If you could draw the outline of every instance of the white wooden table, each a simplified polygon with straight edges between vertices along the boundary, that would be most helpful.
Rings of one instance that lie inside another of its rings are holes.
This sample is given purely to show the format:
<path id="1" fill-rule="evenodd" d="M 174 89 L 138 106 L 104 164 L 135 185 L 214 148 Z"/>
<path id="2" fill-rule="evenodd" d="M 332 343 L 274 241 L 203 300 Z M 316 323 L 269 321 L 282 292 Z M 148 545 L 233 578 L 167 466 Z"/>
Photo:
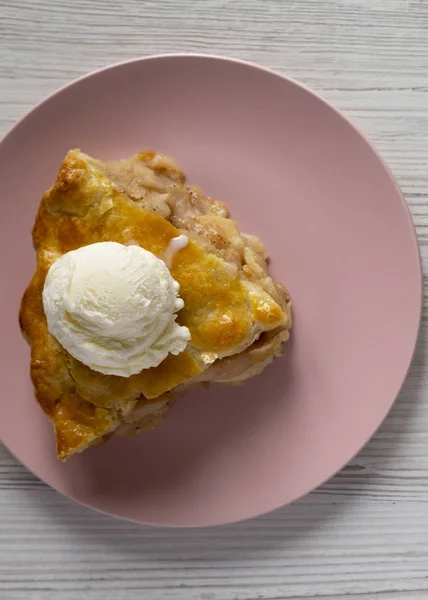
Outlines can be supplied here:
<path id="1" fill-rule="evenodd" d="M 4 448 L 0 448 L 0 600 L 275 600 L 286 599 L 408 600 L 428 597 L 428 317 L 426 301 L 423 326 L 413 368 L 395 407 L 377 435 L 348 467 L 323 487 L 296 504 L 250 522 L 207 530 L 168 530 L 136 526 L 104 517 L 72 503 L 41 483 L 12 458 Z M 428 273 L 428 0 L 122 0 L 0 0 L 0 135 L 40 99 L 69 80 L 111 62 L 153 53 L 191 51 L 223 54 L 259 62 L 303 81 L 344 111 L 369 136 L 391 166 L 410 204 L 419 236 L 425 269 Z"/>

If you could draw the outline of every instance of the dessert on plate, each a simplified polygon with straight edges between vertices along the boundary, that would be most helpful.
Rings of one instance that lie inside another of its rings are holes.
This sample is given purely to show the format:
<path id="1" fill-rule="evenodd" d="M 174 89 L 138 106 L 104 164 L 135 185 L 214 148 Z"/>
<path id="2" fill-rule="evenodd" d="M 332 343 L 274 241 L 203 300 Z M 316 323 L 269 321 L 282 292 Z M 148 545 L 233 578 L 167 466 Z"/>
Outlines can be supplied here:
<path id="1" fill-rule="evenodd" d="M 211 382 L 238 383 L 261 372 L 280 352 L 291 327 L 291 302 L 285 287 L 269 277 L 265 247 L 257 237 L 242 234 L 223 203 L 206 196 L 198 187 L 187 185 L 182 170 L 170 156 L 146 151 L 125 160 L 104 162 L 72 149 L 63 160 L 56 182 L 42 197 L 32 234 L 37 257 L 37 269 L 21 301 L 20 326 L 31 348 L 31 376 L 38 402 L 55 427 L 58 457 L 62 460 L 116 434 L 129 434 L 154 427 L 163 417 L 174 395 L 194 385 Z"/>

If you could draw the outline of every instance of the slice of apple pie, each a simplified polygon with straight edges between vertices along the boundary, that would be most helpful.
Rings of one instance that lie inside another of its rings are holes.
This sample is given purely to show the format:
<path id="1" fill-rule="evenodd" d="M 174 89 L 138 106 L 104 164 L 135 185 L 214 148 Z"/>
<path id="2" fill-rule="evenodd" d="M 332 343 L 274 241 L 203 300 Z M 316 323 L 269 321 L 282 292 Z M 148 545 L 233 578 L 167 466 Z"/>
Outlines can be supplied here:
<path id="1" fill-rule="evenodd" d="M 20 326 L 31 347 L 31 374 L 37 400 L 55 427 L 58 458 L 63 459 L 117 433 L 127 434 L 154 427 L 161 419 L 175 393 L 205 382 L 238 383 L 261 372 L 280 353 L 291 327 L 291 305 L 287 290 L 268 275 L 266 249 L 257 237 L 241 234 L 224 204 L 207 196 L 198 188 L 186 184 L 183 172 L 170 156 L 146 151 L 125 160 L 104 163 L 74 149 L 66 155 L 54 185 L 43 196 L 32 233 L 37 256 L 37 269 L 21 303 Z"/>

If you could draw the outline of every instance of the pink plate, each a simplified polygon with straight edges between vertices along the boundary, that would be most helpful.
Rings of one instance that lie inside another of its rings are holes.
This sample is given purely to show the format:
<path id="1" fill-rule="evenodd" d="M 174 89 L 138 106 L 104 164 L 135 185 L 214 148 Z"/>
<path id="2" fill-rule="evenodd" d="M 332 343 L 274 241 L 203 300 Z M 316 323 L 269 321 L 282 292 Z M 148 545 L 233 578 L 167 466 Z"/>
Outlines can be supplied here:
<path id="1" fill-rule="evenodd" d="M 179 526 L 212 525 L 244 519 L 289 503 L 317 486 L 343 466 L 372 435 L 392 405 L 406 376 L 415 346 L 421 315 L 421 269 L 417 242 L 409 211 L 391 174 L 368 142 L 343 116 L 308 89 L 271 71 L 244 62 L 207 56 L 181 55 L 140 59 L 109 67 L 74 82 L 45 100 L 13 128 L 0 144 L 1 231 L 1 370 L 2 392 L 0 421 L 1 439 L 19 460 L 50 486 L 83 504 L 115 516 L 146 523 Z M 287 353 L 261 376 L 237 388 L 218 387 L 189 394 L 174 405 L 163 424 L 155 431 L 130 440 L 115 439 L 61 464 L 56 458 L 52 428 L 35 401 L 29 377 L 29 350 L 20 335 L 17 318 L 20 300 L 35 265 L 30 233 L 42 192 L 53 183 L 64 154 L 74 146 L 103 159 L 126 157 L 142 149 L 155 149 L 176 156 L 191 181 L 227 203 L 243 231 L 261 235 L 272 257 L 272 273 L 289 286 L 294 304 L 295 324 Z"/>

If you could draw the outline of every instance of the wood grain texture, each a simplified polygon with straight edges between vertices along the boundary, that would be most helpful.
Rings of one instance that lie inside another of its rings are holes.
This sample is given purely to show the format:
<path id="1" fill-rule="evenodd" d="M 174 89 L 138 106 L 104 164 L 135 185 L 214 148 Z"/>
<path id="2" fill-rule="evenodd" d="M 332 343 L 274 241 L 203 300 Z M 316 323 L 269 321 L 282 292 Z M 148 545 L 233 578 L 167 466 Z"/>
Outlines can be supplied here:
<path id="1" fill-rule="evenodd" d="M 41 483 L 16 462 L 4 448 L 0 448 L 0 600 L 242 600 L 318 599 L 329 600 L 405 600 L 428 599 L 428 280 L 424 278 L 425 305 L 422 332 L 412 369 L 395 407 L 373 440 L 340 474 L 300 502 L 251 522 L 206 530 L 167 530 L 136 526 L 104 517 L 72 503 Z M 0 134 L 4 132 L 33 105 L 66 81 L 104 65 L 137 56 L 164 52 L 193 51 L 229 55 L 262 63 L 302 81 L 339 107 L 366 133 L 387 160 L 409 201 L 419 237 L 425 273 L 428 269 L 428 2 L 422 0 L 213 0 L 112 1 L 102 0 L 0 0 Z"/>

